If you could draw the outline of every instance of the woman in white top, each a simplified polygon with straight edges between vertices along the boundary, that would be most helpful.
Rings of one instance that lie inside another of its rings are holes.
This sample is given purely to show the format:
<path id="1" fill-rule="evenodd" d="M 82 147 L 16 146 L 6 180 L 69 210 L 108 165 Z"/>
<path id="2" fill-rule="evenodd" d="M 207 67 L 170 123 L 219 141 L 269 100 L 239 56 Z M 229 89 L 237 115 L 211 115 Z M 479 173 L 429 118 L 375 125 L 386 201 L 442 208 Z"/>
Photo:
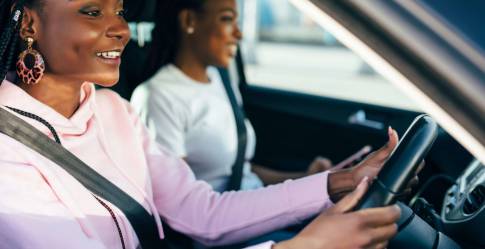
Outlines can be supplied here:
<path id="1" fill-rule="evenodd" d="M 236 124 L 232 108 L 217 70 L 210 66 L 227 67 L 236 53 L 237 45 L 242 35 L 237 24 L 236 0 L 226 1 L 198 1 L 203 10 L 198 10 L 196 4 L 183 7 L 168 3 L 157 11 L 160 17 L 154 31 L 153 49 L 148 73 L 150 78 L 136 89 L 132 98 L 132 103 L 155 136 L 157 141 L 171 150 L 177 155 L 185 159 L 194 171 L 197 178 L 207 181 L 218 191 L 225 191 L 237 154 L 238 139 Z M 331 162 L 323 158 L 316 158 L 306 172 L 281 172 L 257 165 L 251 165 L 249 161 L 253 158 L 256 142 L 255 134 L 250 122 L 245 120 L 248 140 L 247 144 L 241 189 L 253 189 L 291 179 L 298 178 L 325 170 L 331 167 Z M 237 87 L 233 87 L 236 97 L 241 101 Z"/>

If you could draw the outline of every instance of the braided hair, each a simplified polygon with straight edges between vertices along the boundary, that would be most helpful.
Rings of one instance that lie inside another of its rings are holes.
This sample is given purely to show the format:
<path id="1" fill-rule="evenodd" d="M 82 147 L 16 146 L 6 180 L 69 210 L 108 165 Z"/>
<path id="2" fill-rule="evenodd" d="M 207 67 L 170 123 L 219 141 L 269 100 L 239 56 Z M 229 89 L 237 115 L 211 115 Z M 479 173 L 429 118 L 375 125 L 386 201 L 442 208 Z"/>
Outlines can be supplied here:
<path id="1" fill-rule="evenodd" d="M 156 8 L 155 27 L 152 32 L 153 39 L 150 46 L 150 52 L 147 61 L 146 70 L 143 78 L 146 80 L 153 76 L 161 67 L 174 62 L 179 47 L 181 36 L 179 18 L 180 12 L 186 9 L 193 10 L 197 12 L 201 12 L 205 4 L 205 0 L 176 0 L 164 1 L 158 0 Z"/>
<path id="2" fill-rule="evenodd" d="M 14 58 L 16 58 L 20 52 L 19 49 L 20 29 L 24 12 L 24 7 L 34 8 L 40 6 L 40 0 L 0 0 L 0 27 L 1 31 L 0 42 L 0 84 L 5 78 L 8 71 L 15 66 L 15 62 Z"/>

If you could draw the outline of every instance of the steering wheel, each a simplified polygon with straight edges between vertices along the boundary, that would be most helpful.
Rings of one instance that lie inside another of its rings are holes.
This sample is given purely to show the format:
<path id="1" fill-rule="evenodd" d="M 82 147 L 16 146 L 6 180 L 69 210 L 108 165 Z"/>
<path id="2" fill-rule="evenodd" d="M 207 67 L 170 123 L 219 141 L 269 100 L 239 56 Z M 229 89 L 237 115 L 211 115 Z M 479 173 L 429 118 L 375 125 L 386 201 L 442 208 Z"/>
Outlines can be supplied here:
<path id="1" fill-rule="evenodd" d="M 373 182 L 368 191 L 357 205 L 355 210 L 384 206 L 394 204 L 399 196 L 407 186 L 408 182 L 414 177 L 417 168 L 432 146 L 438 134 L 438 126 L 432 118 L 426 115 L 420 115 L 415 119 L 406 132 L 391 156 L 386 162 L 377 177 Z M 420 249 L 457 249 L 461 247 L 441 232 L 437 231 L 418 216 L 414 214 L 413 210 L 403 203 L 397 202 L 401 210 L 401 216 L 398 222 L 398 233 L 389 243 L 388 248 L 395 249 L 407 249 L 411 248 Z"/>
<path id="2" fill-rule="evenodd" d="M 438 126 L 432 118 L 424 114 L 417 117 L 409 127 L 389 159 L 386 161 L 378 175 L 369 188 L 367 192 L 355 208 L 355 210 L 359 210 L 368 208 L 379 207 L 390 205 L 395 203 L 399 194 L 403 192 L 407 186 L 408 182 L 413 178 L 418 167 L 432 146 L 438 134 Z"/>

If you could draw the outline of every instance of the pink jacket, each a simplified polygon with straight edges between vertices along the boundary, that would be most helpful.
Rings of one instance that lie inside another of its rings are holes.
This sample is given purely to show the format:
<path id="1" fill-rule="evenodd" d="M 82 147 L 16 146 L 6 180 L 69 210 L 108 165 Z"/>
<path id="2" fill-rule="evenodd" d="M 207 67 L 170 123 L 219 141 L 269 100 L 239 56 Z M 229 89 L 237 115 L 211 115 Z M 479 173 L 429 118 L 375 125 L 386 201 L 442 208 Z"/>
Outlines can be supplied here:
<path id="1" fill-rule="evenodd" d="M 303 220 L 322 211 L 332 205 L 327 193 L 327 174 L 325 173 L 256 190 L 243 192 L 228 192 L 221 194 L 214 192 L 208 184 L 195 180 L 193 173 L 185 163 L 156 144 L 148 135 L 144 127 L 126 102 L 113 92 L 108 90 L 95 91 L 93 84 L 85 84 L 82 91 L 81 106 L 69 120 L 33 98 L 14 84 L 4 81 L 0 88 L 0 106 L 10 106 L 38 115 L 54 126 L 64 146 L 102 175 L 109 179 L 139 202 L 157 218 L 161 239 L 163 234 L 160 222 L 166 222 L 174 228 L 205 244 L 217 245 L 241 241 Z M 75 249 L 120 248 L 120 239 L 114 223 L 110 215 L 77 180 L 59 167 L 22 144 L 0 133 L 0 248 L 64 248 Z M 130 224 L 121 211 L 111 205 L 119 221 L 127 248 L 137 248 L 138 241 Z M 40 130 L 52 137 L 48 129 L 37 121 L 19 116 Z M 272 243 L 263 243 L 257 248 L 270 248 Z"/>

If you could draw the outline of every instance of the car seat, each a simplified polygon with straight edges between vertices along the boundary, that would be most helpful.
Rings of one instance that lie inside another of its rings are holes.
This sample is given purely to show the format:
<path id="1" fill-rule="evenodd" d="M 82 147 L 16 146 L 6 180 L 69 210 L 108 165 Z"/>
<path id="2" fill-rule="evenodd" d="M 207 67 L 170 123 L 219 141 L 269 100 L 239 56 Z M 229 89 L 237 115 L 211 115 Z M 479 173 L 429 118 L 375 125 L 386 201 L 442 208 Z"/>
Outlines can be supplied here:
<path id="1" fill-rule="evenodd" d="M 129 100 L 133 91 L 141 82 L 145 66 L 144 62 L 148 55 L 149 46 L 151 41 L 151 32 L 154 26 L 155 10 L 156 0 L 144 0 L 142 1 L 125 1 L 126 16 L 125 17 L 129 25 L 131 33 L 131 38 L 124 51 L 122 57 L 122 62 L 120 68 L 120 78 L 118 83 L 114 86 L 110 88 L 117 92 L 122 97 Z"/>

